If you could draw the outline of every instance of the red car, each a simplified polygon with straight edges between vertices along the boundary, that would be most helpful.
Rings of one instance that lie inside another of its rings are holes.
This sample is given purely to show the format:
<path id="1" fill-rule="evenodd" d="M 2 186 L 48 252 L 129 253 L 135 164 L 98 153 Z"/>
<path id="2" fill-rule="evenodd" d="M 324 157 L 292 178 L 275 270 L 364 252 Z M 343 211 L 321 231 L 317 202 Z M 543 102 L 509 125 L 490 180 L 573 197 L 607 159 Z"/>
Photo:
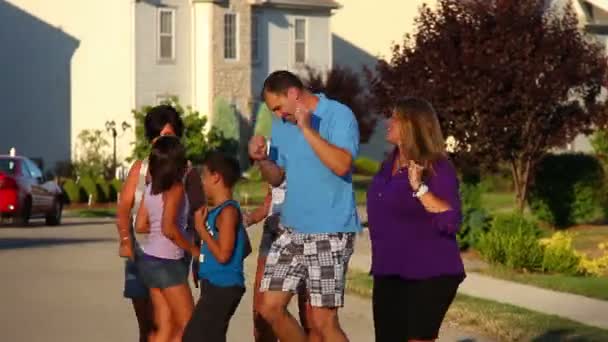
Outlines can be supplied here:
<path id="1" fill-rule="evenodd" d="M 18 224 L 25 225 L 29 223 L 30 218 L 37 217 L 45 217 L 47 225 L 60 225 L 63 206 L 63 199 L 62 190 L 55 181 L 45 181 L 41 171 L 35 163 L 26 157 L 14 156 L 0 155 L 0 214 L 2 219 L 7 218 L 12 218 L 13 222 Z"/>

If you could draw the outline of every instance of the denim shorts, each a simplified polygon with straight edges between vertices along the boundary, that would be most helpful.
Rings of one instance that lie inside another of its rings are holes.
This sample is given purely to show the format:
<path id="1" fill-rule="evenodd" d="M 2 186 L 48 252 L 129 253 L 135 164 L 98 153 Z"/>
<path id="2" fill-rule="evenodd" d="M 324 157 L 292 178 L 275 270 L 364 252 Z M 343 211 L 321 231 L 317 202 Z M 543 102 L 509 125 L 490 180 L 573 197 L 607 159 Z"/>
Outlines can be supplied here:
<path id="1" fill-rule="evenodd" d="M 184 258 L 176 260 L 157 258 L 153 256 L 145 255 L 139 259 L 138 257 L 137 266 L 144 284 L 149 288 L 158 288 L 163 289 L 186 283 L 189 272 L 189 258 Z"/>
<path id="2" fill-rule="evenodd" d="M 137 262 L 130 259 L 125 260 L 125 279 L 124 284 L 123 295 L 125 298 L 136 299 L 145 299 L 149 297 L 149 290 L 144 283 L 138 271 Z"/>

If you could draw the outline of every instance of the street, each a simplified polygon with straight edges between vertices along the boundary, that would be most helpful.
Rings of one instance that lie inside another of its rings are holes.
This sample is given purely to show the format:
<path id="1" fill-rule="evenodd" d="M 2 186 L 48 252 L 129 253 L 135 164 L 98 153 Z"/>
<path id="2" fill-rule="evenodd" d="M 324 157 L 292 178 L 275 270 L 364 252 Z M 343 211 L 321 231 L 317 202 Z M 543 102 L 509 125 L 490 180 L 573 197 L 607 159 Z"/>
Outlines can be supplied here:
<path id="1" fill-rule="evenodd" d="M 0 301 L 2 305 L 0 321 L 1 341 L 12 342 L 80 342 L 137 341 L 137 326 L 129 302 L 122 297 L 123 275 L 123 261 L 117 255 L 117 243 L 113 219 L 104 218 L 66 218 L 60 227 L 48 227 L 36 219 L 27 227 L 0 226 Z M 373 342 L 373 326 L 370 301 L 352 296 L 347 296 L 345 309 L 340 311 L 341 322 L 351 341 L 356 342 Z M 252 341 L 251 305 L 252 301 L 251 283 L 230 325 L 228 341 Z M 442 341 L 454 341 L 463 338 L 458 332 L 447 329 L 442 332 Z M 256 256 L 251 256 L 247 259 L 246 268 L 248 283 L 252 281 Z M 250 231 L 253 245 L 258 246 L 260 227 L 252 227 Z M 198 298 L 198 290 L 193 288 L 194 296 Z M 293 302 L 290 311 L 295 312 Z"/>
<path id="2" fill-rule="evenodd" d="M 122 296 L 123 272 L 122 260 L 117 255 L 117 248 L 113 221 L 109 219 L 86 219 L 66 218 L 63 225 L 58 227 L 45 227 L 42 222 L 35 221 L 27 228 L 4 226 L 0 228 L 0 276 L 2 280 L 0 295 L 2 315 L 0 322 L 1 340 L 9 342 L 41 342 L 45 341 L 80 342 L 137 341 L 136 323 L 129 304 Z M 354 310 L 342 312 L 342 320 L 352 341 L 373 341 L 373 328 L 370 311 L 371 307 L 361 310 L 354 309 L 363 305 L 369 305 L 367 301 L 356 298 L 348 298 L 347 303 Z M 230 326 L 229 341 L 252 341 L 251 306 L 251 290 L 249 287 Z M 250 275 L 253 269 L 254 257 L 248 257 L 247 267 Z M 198 297 L 198 290 L 194 289 L 194 295 Z"/>

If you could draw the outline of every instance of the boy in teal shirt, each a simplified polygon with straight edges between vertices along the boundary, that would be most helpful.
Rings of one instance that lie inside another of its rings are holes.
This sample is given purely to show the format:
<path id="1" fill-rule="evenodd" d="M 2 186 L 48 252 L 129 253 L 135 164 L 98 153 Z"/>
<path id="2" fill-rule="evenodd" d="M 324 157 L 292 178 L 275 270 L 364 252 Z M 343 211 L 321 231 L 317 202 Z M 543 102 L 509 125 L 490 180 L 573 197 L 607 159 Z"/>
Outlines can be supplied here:
<path id="1" fill-rule="evenodd" d="M 245 291 L 245 285 L 243 269 L 244 258 L 249 254 L 250 248 L 248 237 L 243 224 L 239 204 L 232 198 L 233 188 L 240 177 L 240 168 L 238 163 L 235 159 L 219 153 L 211 153 L 203 162 L 203 169 L 202 174 L 204 191 L 212 207 L 199 209 L 195 215 L 195 227 L 201 239 L 201 250 L 198 273 L 200 281 L 201 296 L 195 308 L 191 319 L 187 326 L 183 336 L 183 342 L 197 342 L 201 341 L 222 342 L 226 341 L 226 335 L 230 319 L 236 310 Z"/>

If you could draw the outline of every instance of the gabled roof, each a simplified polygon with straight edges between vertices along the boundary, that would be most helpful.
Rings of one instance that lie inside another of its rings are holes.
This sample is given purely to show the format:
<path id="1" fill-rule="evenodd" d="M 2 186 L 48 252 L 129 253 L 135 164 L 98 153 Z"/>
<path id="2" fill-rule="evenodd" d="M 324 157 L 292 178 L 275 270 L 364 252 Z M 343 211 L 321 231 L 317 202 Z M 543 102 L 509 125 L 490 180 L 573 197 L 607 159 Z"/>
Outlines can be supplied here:
<path id="1" fill-rule="evenodd" d="M 334 0 L 249 0 L 252 5 L 262 6 L 277 7 L 289 8 L 308 9 L 337 9 L 342 6 Z"/>
<path id="2" fill-rule="evenodd" d="M 602 10 L 608 12 L 608 0 L 585 0 L 585 1 Z"/>

